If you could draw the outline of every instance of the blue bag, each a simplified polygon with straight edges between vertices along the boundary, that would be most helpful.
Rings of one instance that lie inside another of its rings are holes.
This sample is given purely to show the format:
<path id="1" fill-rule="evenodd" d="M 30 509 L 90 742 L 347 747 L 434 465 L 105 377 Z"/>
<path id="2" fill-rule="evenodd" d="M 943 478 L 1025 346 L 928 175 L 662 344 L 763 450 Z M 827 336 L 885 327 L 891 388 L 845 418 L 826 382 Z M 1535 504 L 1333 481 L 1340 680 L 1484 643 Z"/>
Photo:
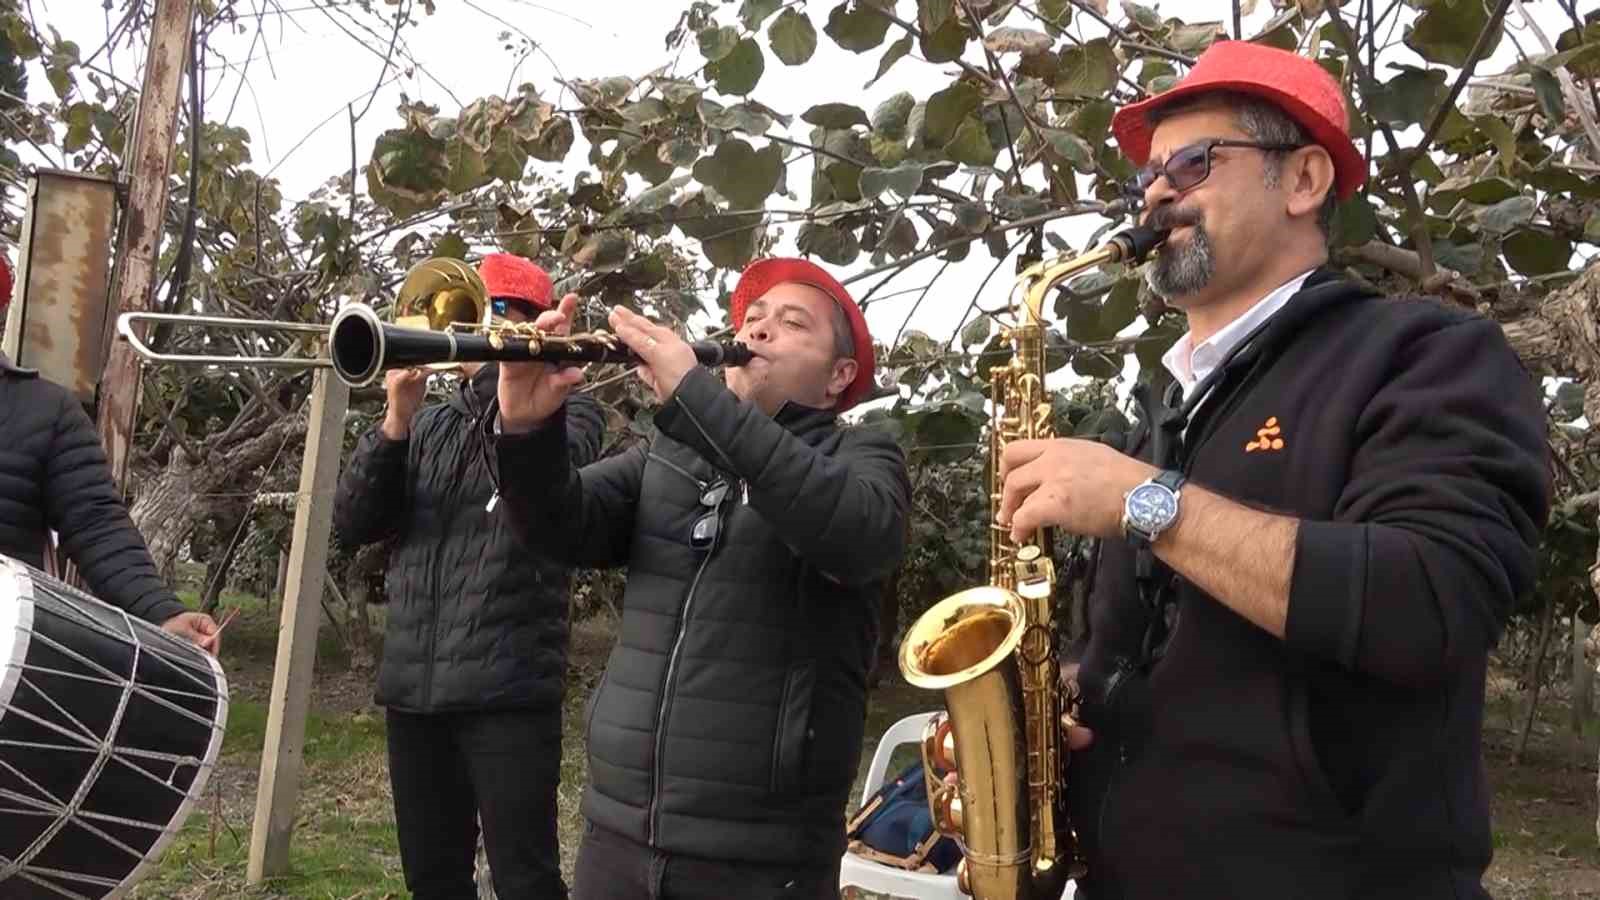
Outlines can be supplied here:
<path id="1" fill-rule="evenodd" d="M 923 764 L 919 761 L 905 769 L 875 792 L 847 824 L 847 839 L 850 851 L 865 858 L 908 870 L 941 873 L 951 872 L 961 859 L 961 850 L 954 840 L 935 831 L 928 803 Z"/>

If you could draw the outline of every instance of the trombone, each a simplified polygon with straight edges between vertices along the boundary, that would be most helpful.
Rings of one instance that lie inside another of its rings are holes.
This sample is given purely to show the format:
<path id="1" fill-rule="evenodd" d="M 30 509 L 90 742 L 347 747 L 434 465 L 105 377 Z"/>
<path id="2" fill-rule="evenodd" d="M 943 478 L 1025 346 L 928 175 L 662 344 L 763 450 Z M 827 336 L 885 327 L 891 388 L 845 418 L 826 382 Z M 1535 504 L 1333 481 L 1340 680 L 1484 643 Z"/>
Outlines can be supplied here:
<path id="1" fill-rule="evenodd" d="M 409 270 L 397 297 L 395 323 L 385 323 L 371 306 L 358 302 L 342 308 L 329 325 L 225 317 L 144 312 L 124 313 L 117 320 L 117 332 L 143 359 L 164 364 L 281 368 L 331 368 L 351 388 L 368 387 L 390 369 L 421 366 L 442 371 L 470 362 L 509 361 L 543 361 L 565 366 L 596 362 L 638 364 L 643 361 L 615 336 L 602 331 L 570 335 L 550 334 L 527 323 L 492 321 L 487 290 L 476 269 L 458 260 L 440 257 L 422 261 Z M 133 326 L 141 322 L 160 322 L 234 330 L 312 334 L 325 339 L 327 353 L 313 356 L 270 356 L 157 353 L 137 334 Z M 734 366 L 747 364 L 755 356 L 744 344 L 733 341 L 701 341 L 690 344 L 699 362 L 709 366 Z"/>

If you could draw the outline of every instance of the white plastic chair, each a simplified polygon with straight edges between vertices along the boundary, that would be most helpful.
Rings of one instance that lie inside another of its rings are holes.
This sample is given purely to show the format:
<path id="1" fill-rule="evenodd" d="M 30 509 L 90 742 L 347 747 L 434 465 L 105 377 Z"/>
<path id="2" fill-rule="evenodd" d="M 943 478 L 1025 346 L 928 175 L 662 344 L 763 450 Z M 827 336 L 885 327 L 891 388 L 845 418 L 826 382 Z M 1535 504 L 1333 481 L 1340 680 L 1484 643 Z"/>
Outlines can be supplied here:
<path id="1" fill-rule="evenodd" d="M 954 874 L 919 873 L 900 869 L 857 856 L 847 850 L 843 855 L 840 878 L 841 889 L 851 886 L 896 897 L 918 900 L 971 900 L 959 891 Z M 865 778 L 860 803 L 864 805 L 883 785 L 892 755 L 899 746 L 920 743 L 926 722 L 935 712 L 926 712 L 905 717 L 890 727 L 880 739 Z"/>
<path id="2" fill-rule="evenodd" d="M 841 859 L 840 890 L 851 886 L 896 897 L 917 900 L 972 900 L 960 891 L 954 874 L 918 873 L 895 868 L 852 854 L 847 850 Z M 926 712 L 908 716 L 893 724 L 880 739 L 863 783 L 860 805 L 864 805 L 884 784 L 893 752 L 900 746 L 920 743 L 927 721 L 938 712 Z M 1076 886 L 1069 881 L 1061 900 L 1073 900 Z"/>

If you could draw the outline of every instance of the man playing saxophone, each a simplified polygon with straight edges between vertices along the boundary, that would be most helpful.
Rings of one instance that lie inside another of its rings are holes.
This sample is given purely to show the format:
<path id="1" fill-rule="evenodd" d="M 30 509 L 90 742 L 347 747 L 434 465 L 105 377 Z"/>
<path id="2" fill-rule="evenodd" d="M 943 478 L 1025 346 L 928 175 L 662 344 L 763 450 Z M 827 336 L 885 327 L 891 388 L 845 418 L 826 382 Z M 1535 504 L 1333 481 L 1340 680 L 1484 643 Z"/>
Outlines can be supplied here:
<path id="1" fill-rule="evenodd" d="M 1314 61 L 1264 46 L 1222 41 L 1172 90 L 1118 111 L 1113 126 L 1121 150 L 1138 166 L 1147 224 L 1173 230 L 1147 271 L 1150 287 L 1188 315 L 1189 330 L 1163 359 L 1178 387 L 1128 441 L 1127 453 L 1086 440 L 1018 441 L 1005 448 L 999 521 L 1019 534 L 1043 524 L 1102 539 L 1085 634 L 1064 653 L 1082 695 L 1067 797 L 1089 869 L 1078 890 L 1082 897 L 1487 898 L 1480 881 L 1491 857 L 1488 802 L 1480 754 L 1486 660 L 1516 596 L 1531 589 L 1550 488 L 1541 393 L 1492 320 L 1427 298 L 1383 298 L 1345 279 L 1328 262 L 1327 226 L 1334 203 L 1354 195 L 1367 167 L 1348 136 L 1341 87 Z"/>
<path id="2" fill-rule="evenodd" d="M 836 417 L 866 396 L 873 383 L 874 350 L 865 320 L 849 293 L 822 269 L 801 259 L 760 260 L 744 271 L 731 299 L 732 322 L 756 358 L 716 379 L 674 332 L 620 308 L 612 312 L 611 328 L 646 363 L 638 372 L 661 402 L 653 440 L 580 469 L 560 438 L 567 393 L 583 375 L 537 362 L 501 365 L 498 455 L 504 509 L 522 531 L 540 538 L 542 549 L 574 565 L 629 568 L 619 638 L 586 715 L 590 775 L 582 806 L 587 826 L 576 864 L 574 896 L 583 900 L 654 898 L 837 898 L 844 810 L 862 750 L 868 671 L 874 659 L 880 586 L 904 555 L 910 488 L 903 454 L 887 432 L 841 426 Z M 576 300 L 569 296 L 539 327 L 564 330 Z"/>

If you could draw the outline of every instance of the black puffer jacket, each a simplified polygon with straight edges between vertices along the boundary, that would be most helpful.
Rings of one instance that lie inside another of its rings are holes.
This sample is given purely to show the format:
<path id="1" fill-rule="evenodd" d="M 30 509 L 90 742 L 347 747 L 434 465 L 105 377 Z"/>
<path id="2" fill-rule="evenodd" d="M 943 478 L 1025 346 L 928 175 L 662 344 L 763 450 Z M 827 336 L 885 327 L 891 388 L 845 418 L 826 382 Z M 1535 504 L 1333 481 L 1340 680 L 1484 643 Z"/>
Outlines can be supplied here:
<path id="1" fill-rule="evenodd" d="M 843 848 L 843 813 L 862 750 L 868 670 L 873 659 L 881 582 L 900 565 L 904 552 L 910 488 L 902 452 L 888 433 L 870 428 L 840 428 L 833 412 L 788 405 L 773 419 L 741 401 L 705 369 L 696 367 L 654 418 L 660 433 L 651 443 L 579 470 L 567 458 L 557 415 L 541 431 L 498 439 L 502 487 L 513 521 L 577 565 L 629 567 L 620 635 L 587 714 L 589 781 L 581 810 L 595 824 L 667 852 L 727 860 L 796 863 L 835 861 Z"/>
<path id="2" fill-rule="evenodd" d="M 339 483 L 334 522 L 340 540 L 352 546 L 395 538 L 386 576 L 389 615 L 376 693 L 377 703 L 400 710 L 425 713 L 473 709 L 558 708 L 563 696 L 568 634 L 569 570 L 519 543 L 501 505 L 487 510 L 494 491 L 480 425 L 494 398 L 498 367 L 489 364 L 444 403 L 427 406 L 415 415 L 407 441 L 388 441 L 377 427 L 363 436 Z M 586 397 L 576 397 L 566 434 L 572 456 L 586 462 L 598 456 L 603 423 L 598 406 Z"/>
<path id="3" fill-rule="evenodd" d="M 69 391 L 29 370 L 16 367 L 0 354 L 0 552 L 42 570 L 48 530 L 55 530 L 64 549 L 78 568 L 92 596 L 157 625 L 185 609 L 159 575 L 142 536 L 134 526 L 115 488 L 95 426 Z"/>

